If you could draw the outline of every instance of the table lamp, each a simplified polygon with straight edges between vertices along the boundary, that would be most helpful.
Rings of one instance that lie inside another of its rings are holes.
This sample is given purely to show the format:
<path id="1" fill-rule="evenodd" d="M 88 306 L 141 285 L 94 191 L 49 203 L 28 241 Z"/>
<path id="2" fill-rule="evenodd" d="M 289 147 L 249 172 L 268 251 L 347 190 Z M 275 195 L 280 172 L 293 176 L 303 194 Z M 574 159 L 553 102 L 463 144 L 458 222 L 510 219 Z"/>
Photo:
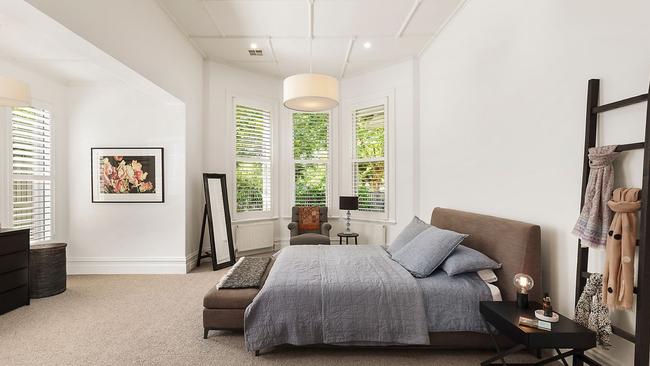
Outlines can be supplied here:
<path id="1" fill-rule="evenodd" d="M 345 232 L 350 234 L 350 214 L 351 216 L 350 210 L 358 210 L 358 196 L 340 196 L 339 205 L 340 210 L 347 210 L 346 221 L 346 228 Z"/>
<path id="2" fill-rule="evenodd" d="M 517 304 L 519 308 L 524 309 L 528 308 L 528 291 L 532 289 L 534 285 L 534 282 L 531 276 L 523 273 L 517 273 L 514 278 L 514 285 L 517 290 Z"/>

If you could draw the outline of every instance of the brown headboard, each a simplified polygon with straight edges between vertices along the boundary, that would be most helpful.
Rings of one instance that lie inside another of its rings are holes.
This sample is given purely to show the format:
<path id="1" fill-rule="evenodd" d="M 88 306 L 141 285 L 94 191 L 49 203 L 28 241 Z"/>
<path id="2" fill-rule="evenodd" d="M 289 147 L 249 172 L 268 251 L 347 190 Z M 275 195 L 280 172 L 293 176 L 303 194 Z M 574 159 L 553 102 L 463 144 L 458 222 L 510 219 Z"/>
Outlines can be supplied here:
<path id="1" fill-rule="evenodd" d="M 490 216 L 437 207 L 432 211 L 431 224 L 440 228 L 451 230 L 470 235 L 461 244 L 477 250 L 502 264 L 502 268 L 495 271 L 499 279 L 496 284 L 502 293 L 503 300 L 516 300 L 516 291 L 513 285 L 514 274 L 522 272 L 529 274 L 533 279 L 535 284 L 529 295 L 530 300 L 539 300 L 542 296 L 540 226 L 517 221 Z"/>

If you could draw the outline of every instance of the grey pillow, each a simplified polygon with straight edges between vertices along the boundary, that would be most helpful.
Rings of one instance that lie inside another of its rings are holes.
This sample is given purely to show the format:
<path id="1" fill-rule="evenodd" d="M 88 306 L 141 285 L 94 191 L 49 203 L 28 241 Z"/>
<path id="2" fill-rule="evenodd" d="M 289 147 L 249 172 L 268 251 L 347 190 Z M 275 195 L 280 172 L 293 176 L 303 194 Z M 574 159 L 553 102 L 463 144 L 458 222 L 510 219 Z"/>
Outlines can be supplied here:
<path id="1" fill-rule="evenodd" d="M 412 240 L 419 234 L 424 231 L 432 227 L 432 226 L 426 223 L 420 219 L 415 215 L 412 220 L 400 233 L 389 246 L 387 251 L 391 255 L 396 252 L 402 248 Z"/>
<path id="2" fill-rule="evenodd" d="M 441 268 L 450 276 L 468 272 L 476 272 L 485 269 L 497 269 L 501 268 L 501 264 L 498 263 L 484 254 L 474 249 L 461 245 L 460 244 L 442 264 Z"/>
<path id="3" fill-rule="evenodd" d="M 392 259 L 401 265 L 406 269 L 415 277 L 426 277 L 433 273 L 450 254 L 468 235 L 462 234 L 453 231 L 445 230 L 432 226 L 419 234 L 407 244 L 392 255 Z"/>

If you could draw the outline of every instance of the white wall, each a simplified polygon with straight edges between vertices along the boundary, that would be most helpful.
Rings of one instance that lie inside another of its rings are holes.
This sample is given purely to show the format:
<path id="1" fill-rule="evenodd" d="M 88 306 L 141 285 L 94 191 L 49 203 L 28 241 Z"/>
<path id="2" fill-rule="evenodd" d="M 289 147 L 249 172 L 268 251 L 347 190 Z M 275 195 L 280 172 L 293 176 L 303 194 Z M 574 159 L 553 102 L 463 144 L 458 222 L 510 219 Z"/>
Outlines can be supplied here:
<path id="1" fill-rule="evenodd" d="M 187 171 L 186 180 L 186 203 L 183 208 L 186 214 L 184 219 L 176 224 L 176 229 L 183 232 L 183 245 L 187 255 L 195 250 L 202 211 L 201 180 L 200 176 L 202 164 L 202 115 L 203 59 L 154 0 L 107 0 L 27 0 L 33 5 L 65 26 L 181 100 L 186 104 L 184 134 L 187 141 L 185 158 Z"/>
<path id="2" fill-rule="evenodd" d="M 523 2 L 514 0 L 494 2 L 470 0 L 421 57 L 420 68 L 419 180 L 420 212 L 424 216 L 436 205 L 495 215 L 540 224 L 542 228 L 544 289 L 550 292 L 559 311 L 568 315 L 573 314 L 577 240 L 570 233 L 579 212 L 580 189 L 587 81 L 591 78 L 601 78 L 601 103 L 647 92 L 650 78 L 650 24 L 647 17 L 650 12 L 650 3 L 641 0 L 624 2 L 592 1 L 547 1 Z M 635 142 L 643 139 L 645 104 L 603 115 L 599 144 Z M 617 164 L 618 184 L 640 186 L 641 155 L 637 152 L 625 154 Z M 631 365 L 633 353 L 630 343 L 617 339 L 614 350 L 598 354 L 610 364 Z M 618 324 L 631 330 L 629 317 Z"/>
<path id="3" fill-rule="evenodd" d="M 388 170 L 392 169 L 393 180 L 389 179 L 389 209 L 390 213 L 387 224 L 387 238 L 388 242 L 395 238 L 402 228 L 408 224 L 415 213 L 415 206 L 416 198 L 414 190 L 415 174 L 414 163 L 415 159 L 414 130 L 417 116 L 414 110 L 415 92 L 414 76 L 416 65 L 413 61 L 408 61 L 393 66 L 365 73 L 359 76 L 343 79 L 341 83 L 341 112 L 345 113 L 347 104 L 373 97 L 387 95 L 393 100 L 389 102 L 388 119 L 394 118 L 392 129 L 388 130 L 388 135 L 394 134 L 394 138 L 388 137 L 389 142 L 394 144 L 388 151 L 395 156 L 389 156 Z M 345 148 L 347 143 L 349 148 L 350 135 L 349 126 L 351 122 L 348 116 L 341 115 L 340 153 L 341 158 L 351 154 L 350 150 Z M 351 182 L 349 165 L 341 163 L 338 170 L 342 179 L 341 193 L 351 194 L 351 188 L 349 182 Z M 335 201 L 334 207 L 338 207 L 338 196 Z M 426 221 L 430 212 L 422 217 Z"/>
<path id="4" fill-rule="evenodd" d="M 236 209 L 234 195 L 235 191 L 234 170 L 234 123 L 232 113 L 232 98 L 236 97 L 257 100 L 268 103 L 273 107 L 272 116 L 274 134 L 274 172 L 280 172 L 285 161 L 282 142 L 278 136 L 282 133 L 282 115 L 280 111 L 281 97 L 281 80 L 231 67 L 226 65 L 214 62 L 206 62 L 204 68 L 205 83 L 204 88 L 204 107 L 205 119 L 202 132 L 203 144 L 203 171 L 213 173 L 227 173 L 228 191 L 230 202 L 230 210 L 233 214 Z M 276 174 L 273 180 L 273 217 L 272 221 L 277 222 L 279 208 L 285 198 L 282 193 L 280 177 Z M 279 232 L 277 226 L 275 232 L 276 237 Z M 194 252 L 199 249 L 193 248 Z"/>
<path id="5" fill-rule="evenodd" d="M 69 194 L 68 231 L 68 267 L 70 273 L 186 273 L 186 260 L 184 243 L 185 197 L 186 188 L 185 173 L 185 111 L 182 104 L 167 104 L 132 89 L 122 83 L 103 83 L 90 86 L 72 86 L 68 88 L 68 117 L 67 130 L 58 132 L 67 135 L 69 143 L 67 147 L 67 186 Z M 144 204 L 92 203 L 90 185 L 90 148 L 95 147 L 164 147 L 164 180 L 165 202 Z"/>

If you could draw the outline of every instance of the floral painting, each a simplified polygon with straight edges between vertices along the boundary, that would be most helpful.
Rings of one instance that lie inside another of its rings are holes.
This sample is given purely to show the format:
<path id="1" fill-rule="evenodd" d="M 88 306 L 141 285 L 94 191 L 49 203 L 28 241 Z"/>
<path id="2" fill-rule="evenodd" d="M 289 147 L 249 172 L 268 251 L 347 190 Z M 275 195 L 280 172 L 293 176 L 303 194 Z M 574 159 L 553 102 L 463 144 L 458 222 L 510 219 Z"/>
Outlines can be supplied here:
<path id="1" fill-rule="evenodd" d="M 101 166 L 100 189 L 102 193 L 136 193 L 155 192 L 155 166 L 153 157 L 145 156 L 100 156 Z"/>
<path id="2" fill-rule="evenodd" d="M 162 185 L 162 148 L 92 148 L 93 168 L 93 202 L 163 202 Z"/>

